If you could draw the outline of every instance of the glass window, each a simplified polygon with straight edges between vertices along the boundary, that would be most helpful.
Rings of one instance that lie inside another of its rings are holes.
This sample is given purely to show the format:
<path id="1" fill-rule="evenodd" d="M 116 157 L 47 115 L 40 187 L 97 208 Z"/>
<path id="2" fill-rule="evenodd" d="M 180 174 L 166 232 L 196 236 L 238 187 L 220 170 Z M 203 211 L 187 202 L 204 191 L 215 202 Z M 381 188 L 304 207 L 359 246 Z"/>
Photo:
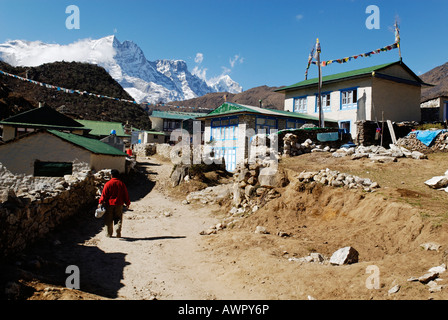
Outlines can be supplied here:
<path id="1" fill-rule="evenodd" d="M 307 107 L 307 98 L 305 97 L 301 97 L 303 98 L 298 98 L 294 99 L 294 110 L 292 111 L 299 113 L 306 113 Z"/>
<path id="2" fill-rule="evenodd" d="M 341 92 L 341 109 L 352 108 L 357 106 L 357 90 L 355 89 L 349 89 L 351 90 L 346 90 Z"/>

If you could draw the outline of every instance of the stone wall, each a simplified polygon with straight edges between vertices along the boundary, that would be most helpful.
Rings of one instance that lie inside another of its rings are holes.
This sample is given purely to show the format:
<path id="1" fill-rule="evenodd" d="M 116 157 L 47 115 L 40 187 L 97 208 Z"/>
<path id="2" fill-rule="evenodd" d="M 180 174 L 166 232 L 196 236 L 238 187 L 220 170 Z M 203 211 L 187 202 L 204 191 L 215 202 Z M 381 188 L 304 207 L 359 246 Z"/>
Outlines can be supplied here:
<path id="1" fill-rule="evenodd" d="M 324 147 L 328 146 L 332 148 L 337 148 L 346 143 L 351 141 L 351 134 L 340 134 L 340 138 L 336 141 L 321 142 L 317 140 L 317 135 L 320 133 L 338 132 L 338 129 L 330 128 L 305 128 L 307 129 L 302 129 L 282 131 L 278 134 L 279 148 L 279 152 L 285 153 L 284 146 L 285 148 L 285 144 L 280 142 L 287 140 L 292 134 L 294 136 L 295 142 L 300 143 L 310 140 L 317 145 Z"/>
<path id="2" fill-rule="evenodd" d="M 91 208 L 95 205 L 103 185 L 110 177 L 110 170 L 104 170 L 94 174 L 88 169 L 72 175 L 67 175 L 62 178 L 37 178 L 29 176 L 23 176 L 13 177 L 1 166 L 2 177 L 7 177 L 7 184 L 2 181 L 0 196 L 0 256 L 4 257 L 21 251 L 34 242 L 44 236 L 67 218 Z"/>
<path id="3" fill-rule="evenodd" d="M 384 126 L 380 120 L 378 123 L 374 121 L 356 121 L 357 129 L 357 135 L 355 143 L 359 145 L 369 146 L 372 145 L 381 145 L 381 136 L 376 137 L 376 132 L 377 128 L 383 128 L 384 132 L 383 137 L 383 146 L 387 146 L 392 144 L 392 140 L 391 136 L 387 122 L 384 122 Z M 413 130 L 418 123 L 412 122 L 404 122 L 400 123 L 393 123 L 393 127 L 397 141 L 400 138 L 404 137 Z"/>
<path id="4" fill-rule="evenodd" d="M 161 155 L 161 156 L 166 158 L 170 158 L 170 153 L 172 148 L 173 147 L 168 144 L 152 143 L 149 143 L 145 144 L 137 144 L 133 145 L 133 153 L 135 156 L 144 157 L 151 156 L 156 154 Z"/>

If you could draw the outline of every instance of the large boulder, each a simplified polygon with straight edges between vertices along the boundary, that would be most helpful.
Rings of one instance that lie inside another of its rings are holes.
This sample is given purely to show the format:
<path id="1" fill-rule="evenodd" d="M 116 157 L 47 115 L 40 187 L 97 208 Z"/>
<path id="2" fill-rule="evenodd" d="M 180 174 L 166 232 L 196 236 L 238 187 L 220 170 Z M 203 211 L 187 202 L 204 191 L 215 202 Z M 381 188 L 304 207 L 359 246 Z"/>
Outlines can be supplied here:
<path id="1" fill-rule="evenodd" d="M 340 249 L 333 253 L 333 254 L 330 259 L 330 264 L 335 265 L 339 265 L 350 264 L 358 262 L 358 258 L 359 254 L 355 248 L 349 246 Z"/>
<path id="2" fill-rule="evenodd" d="M 448 186 L 448 176 L 436 176 L 424 182 L 427 185 L 432 188 L 436 189 L 443 188 Z"/>

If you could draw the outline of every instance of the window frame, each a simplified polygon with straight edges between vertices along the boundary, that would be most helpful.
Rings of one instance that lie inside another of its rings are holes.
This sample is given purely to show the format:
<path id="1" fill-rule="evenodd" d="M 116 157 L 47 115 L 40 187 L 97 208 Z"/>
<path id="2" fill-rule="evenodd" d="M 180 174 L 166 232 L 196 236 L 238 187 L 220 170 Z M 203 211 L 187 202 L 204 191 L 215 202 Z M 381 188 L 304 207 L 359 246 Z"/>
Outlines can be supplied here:
<path id="1" fill-rule="evenodd" d="M 348 88 L 345 88 L 340 90 L 340 110 L 346 110 L 357 109 L 358 105 L 358 87 L 352 87 Z M 349 92 L 353 92 L 352 101 L 351 103 L 343 103 L 343 97 L 344 93 L 348 93 Z M 356 92 L 356 98 L 354 94 L 354 93 Z"/>
<path id="2" fill-rule="evenodd" d="M 321 97 L 324 97 L 325 95 L 325 99 L 326 100 L 322 100 L 322 109 L 324 113 L 327 112 L 331 112 L 331 91 L 327 92 L 321 92 Z M 319 112 L 318 107 L 318 93 L 316 93 L 315 96 L 315 113 L 317 113 Z M 328 105 L 324 105 L 324 101 L 326 102 L 325 104 L 330 104 Z M 327 98 L 328 96 L 328 100 Z"/>
<path id="3" fill-rule="evenodd" d="M 230 116 L 228 117 L 223 117 L 212 119 L 210 125 L 210 139 L 215 141 L 238 140 L 239 124 L 239 116 Z M 227 124 L 222 124 L 223 120 L 227 122 Z M 235 119 L 237 121 L 231 121 Z"/>
<path id="4" fill-rule="evenodd" d="M 255 118 L 255 130 L 256 134 L 258 134 L 260 129 L 264 129 L 266 130 L 266 134 L 270 134 L 272 129 L 278 130 L 278 119 L 274 117 L 267 116 L 263 116 L 257 115 Z M 258 124 L 258 120 L 260 119 L 269 120 L 273 120 L 275 121 L 275 125 L 271 125 L 266 123 L 262 124 Z"/>
<path id="5" fill-rule="evenodd" d="M 298 113 L 307 113 L 308 100 L 308 96 L 299 96 L 293 98 L 293 112 Z M 296 102 L 299 101 L 304 101 L 304 104 L 301 104 L 302 108 L 296 108 Z"/>

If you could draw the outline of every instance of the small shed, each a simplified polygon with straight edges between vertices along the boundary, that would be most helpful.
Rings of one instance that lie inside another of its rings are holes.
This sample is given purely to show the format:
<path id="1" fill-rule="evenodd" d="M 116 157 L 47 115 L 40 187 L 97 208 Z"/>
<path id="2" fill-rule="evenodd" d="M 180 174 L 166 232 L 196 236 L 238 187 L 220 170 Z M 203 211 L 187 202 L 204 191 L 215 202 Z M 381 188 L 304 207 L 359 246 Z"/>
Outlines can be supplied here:
<path id="1" fill-rule="evenodd" d="M 74 134 L 53 130 L 47 130 L 43 131 L 37 131 L 8 142 L 0 146 L 0 162 L 10 171 L 14 174 L 21 174 L 37 176 L 61 176 L 85 169 L 91 169 L 97 171 L 104 169 L 116 169 L 121 172 L 125 172 L 126 168 L 126 154 L 123 152 L 98 140 L 89 138 Z"/>

